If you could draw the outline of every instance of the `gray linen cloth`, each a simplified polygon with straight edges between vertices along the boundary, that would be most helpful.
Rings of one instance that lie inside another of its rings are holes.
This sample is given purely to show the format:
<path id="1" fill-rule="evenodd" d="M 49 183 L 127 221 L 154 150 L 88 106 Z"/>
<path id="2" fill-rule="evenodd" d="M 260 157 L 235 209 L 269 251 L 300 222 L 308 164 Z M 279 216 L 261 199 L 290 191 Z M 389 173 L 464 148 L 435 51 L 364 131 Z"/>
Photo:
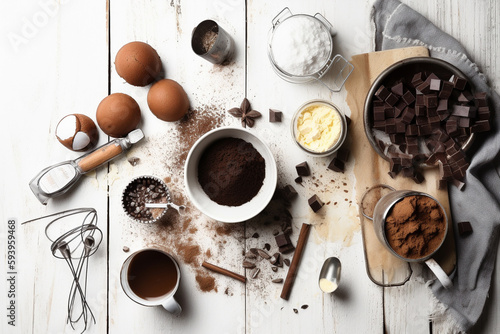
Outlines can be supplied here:
<path id="1" fill-rule="evenodd" d="M 442 31 L 421 15 L 397 0 L 376 0 L 372 12 L 376 30 L 375 45 L 376 51 L 414 46 L 425 46 L 429 49 L 431 57 L 440 58 L 456 66 L 466 75 L 478 91 L 487 92 L 492 113 L 491 124 L 491 132 L 479 134 L 472 149 L 468 153 L 471 163 L 466 176 L 466 187 L 461 191 L 451 185 L 449 190 L 457 253 L 457 270 L 453 280 L 454 287 L 446 291 L 437 280 L 431 284 L 432 291 L 437 299 L 447 306 L 460 330 L 468 331 L 477 321 L 484 307 L 490 286 L 497 252 L 500 230 L 500 179 L 499 174 L 500 166 L 500 97 L 488 84 L 486 79 L 463 46 L 455 39 Z M 458 235 L 456 223 L 462 221 L 470 221 L 474 232 L 466 237 Z M 498 56 L 491 53 L 491 57 Z"/>

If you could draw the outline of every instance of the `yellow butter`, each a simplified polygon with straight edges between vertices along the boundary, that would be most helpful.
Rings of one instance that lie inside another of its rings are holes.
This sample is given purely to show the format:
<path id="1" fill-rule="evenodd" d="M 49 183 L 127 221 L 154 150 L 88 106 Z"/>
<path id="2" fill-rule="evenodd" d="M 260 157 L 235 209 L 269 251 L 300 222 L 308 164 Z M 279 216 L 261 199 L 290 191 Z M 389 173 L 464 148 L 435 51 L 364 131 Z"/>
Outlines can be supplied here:
<path id="1" fill-rule="evenodd" d="M 314 104 L 304 108 L 300 113 L 296 125 L 296 140 L 304 147 L 315 152 L 323 153 L 336 144 L 340 137 L 342 129 L 342 121 L 339 112 L 333 108 L 329 106 L 321 104 Z"/>

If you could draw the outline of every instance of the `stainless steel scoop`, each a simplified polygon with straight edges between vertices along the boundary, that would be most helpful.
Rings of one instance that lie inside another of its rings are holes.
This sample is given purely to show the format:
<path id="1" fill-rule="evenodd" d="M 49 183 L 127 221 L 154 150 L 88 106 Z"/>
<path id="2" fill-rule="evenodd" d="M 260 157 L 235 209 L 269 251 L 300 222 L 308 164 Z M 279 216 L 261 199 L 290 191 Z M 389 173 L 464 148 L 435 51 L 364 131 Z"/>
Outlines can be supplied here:
<path id="1" fill-rule="evenodd" d="M 67 192 L 71 187 L 77 183 L 81 176 L 95 169 L 128 150 L 134 144 L 144 138 L 144 134 L 140 129 L 136 129 L 123 138 L 117 138 L 74 160 L 64 162 L 45 168 L 36 176 L 30 181 L 29 185 L 32 191 L 42 204 L 47 204 L 48 200 L 53 197 L 59 196 Z"/>
<path id="2" fill-rule="evenodd" d="M 340 260 L 336 257 L 331 257 L 326 259 L 322 267 L 319 275 L 319 279 L 318 283 L 321 290 L 325 293 L 331 293 L 335 291 L 338 287 L 340 281 L 341 271 L 341 265 Z"/>

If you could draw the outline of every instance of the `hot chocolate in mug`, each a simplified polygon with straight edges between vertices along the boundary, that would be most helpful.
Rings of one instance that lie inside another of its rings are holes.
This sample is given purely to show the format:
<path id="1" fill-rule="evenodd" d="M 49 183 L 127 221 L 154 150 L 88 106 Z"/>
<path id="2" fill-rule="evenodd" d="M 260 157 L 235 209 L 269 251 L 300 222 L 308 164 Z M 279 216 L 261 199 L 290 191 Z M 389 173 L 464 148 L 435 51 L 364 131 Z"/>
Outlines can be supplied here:
<path id="1" fill-rule="evenodd" d="M 179 286 L 180 278 L 180 270 L 176 262 L 172 256 L 161 250 L 150 248 L 146 248 L 138 251 L 130 255 L 125 261 L 122 267 L 120 275 L 120 279 L 123 290 L 128 297 L 137 303 L 146 306 L 162 306 L 169 312 L 175 315 L 179 315 L 183 309 L 175 299 L 174 295 Z"/>

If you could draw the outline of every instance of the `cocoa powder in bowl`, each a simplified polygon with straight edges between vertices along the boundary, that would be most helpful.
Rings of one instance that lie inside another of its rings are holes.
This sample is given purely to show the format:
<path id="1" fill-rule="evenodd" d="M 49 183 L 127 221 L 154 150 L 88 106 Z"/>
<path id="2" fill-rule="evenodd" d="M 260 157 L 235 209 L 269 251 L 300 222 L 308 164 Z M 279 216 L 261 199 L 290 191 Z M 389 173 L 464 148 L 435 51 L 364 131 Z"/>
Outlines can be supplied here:
<path id="1" fill-rule="evenodd" d="M 250 201 L 259 191 L 262 187 L 265 176 L 265 160 L 257 150 L 249 143 L 242 139 L 229 137 L 217 140 L 208 146 L 201 156 L 198 166 L 198 180 L 202 188 L 211 200 L 221 205 L 230 206 L 239 206 Z"/>
<path id="2" fill-rule="evenodd" d="M 414 260 L 427 258 L 439 248 L 442 243 L 445 236 L 447 223 L 446 216 L 438 202 L 430 197 L 422 195 L 412 195 L 404 198 L 395 204 L 389 212 L 385 222 L 385 236 L 390 246 L 397 254 L 406 259 L 410 259 Z"/>

